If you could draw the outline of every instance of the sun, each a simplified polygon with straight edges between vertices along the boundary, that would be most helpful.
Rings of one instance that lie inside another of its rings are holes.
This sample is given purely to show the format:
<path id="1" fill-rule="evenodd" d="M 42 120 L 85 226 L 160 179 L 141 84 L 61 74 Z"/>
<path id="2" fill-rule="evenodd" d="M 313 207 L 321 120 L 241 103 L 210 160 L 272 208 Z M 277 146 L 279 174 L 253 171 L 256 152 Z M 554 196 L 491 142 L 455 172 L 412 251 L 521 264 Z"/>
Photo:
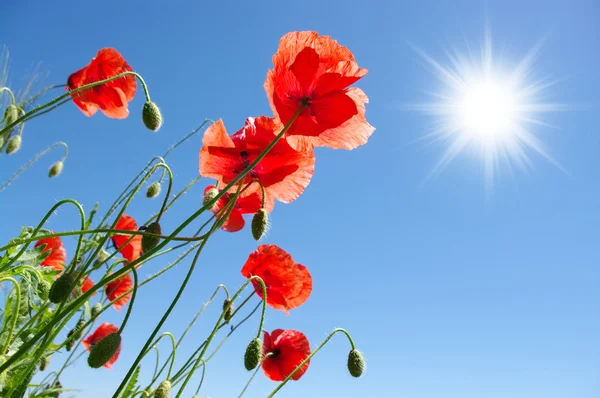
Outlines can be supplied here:
<path id="1" fill-rule="evenodd" d="M 549 154 L 538 135 L 541 128 L 549 126 L 543 119 L 544 114 L 568 109 L 565 105 L 546 102 L 549 90 L 557 81 L 536 80 L 533 75 L 533 62 L 541 46 L 536 46 L 517 64 L 510 66 L 503 60 L 497 59 L 493 56 L 491 36 L 487 28 L 480 56 L 476 56 L 469 51 L 461 53 L 455 50 L 448 54 L 447 65 L 442 64 L 421 51 L 417 50 L 431 68 L 441 84 L 440 88 L 431 94 L 431 102 L 411 105 L 411 108 L 419 110 L 432 117 L 433 129 L 422 138 L 445 141 L 448 145 L 440 160 L 435 166 L 429 177 L 435 176 L 462 152 L 469 151 L 475 152 L 481 161 L 486 189 L 490 190 L 499 167 L 504 162 L 526 168 L 531 166 L 530 154 L 536 153 L 562 169 Z"/>

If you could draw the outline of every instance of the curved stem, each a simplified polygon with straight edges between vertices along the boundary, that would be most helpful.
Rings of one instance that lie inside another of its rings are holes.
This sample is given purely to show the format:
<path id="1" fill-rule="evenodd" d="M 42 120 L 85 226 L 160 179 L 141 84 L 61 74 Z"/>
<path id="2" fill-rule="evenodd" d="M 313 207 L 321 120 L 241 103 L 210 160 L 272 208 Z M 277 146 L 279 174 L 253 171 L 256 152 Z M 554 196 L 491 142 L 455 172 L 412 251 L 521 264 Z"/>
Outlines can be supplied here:
<path id="1" fill-rule="evenodd" d="M 267 398 L 273 397 L 303 366 L 328 342 L 336 333 L 341 332 L 345 334 L 349 341 L 353 350 L 355 347 L 353 340 L 348 332 L 344 329 L 340 328 L 337 328 L 332 331 L 324 341 L 303 361 L 299 365 L 269 394 Z"/>
<path id="2" fill-rule="evenodd" d="M 58 142 L 38 154 L 23 166 L 15 173 L 14 173 L 10 179 L 5 182 L 1 187 L 0 185 L 0 191 L 1 191 L 8 187 L 12 181 L 13 181 L 23 172 L 31 166 L 46 154 L 54 149 L 59 146 L 63 146 L 65 149 L 65 153 L 62 158 L 63 162 L 66 157 L 68 153 L 68 147 L 66 143 L 62 142 Z"/>
<path id="3" fill-rule="evenodd" d="M 16 291 L 16 305 L 14 314 L 12 317 L 12 321 L 9 327 L 6 343 L 6 345 L 0 350 L 0 354 L 4 355 L 10 346 L 11 338 L 15 330 L 18 318 L 21 301 L 21 290 L 19 285 L 17 281 L 11 277 L 4 277 L 0 278 L 0 282 L 7 281 L 11 282 L 13 284 Z"/>
<path id="4" fill-rule="evenodd" d="M 16 102 L 16 101 L 15 97 L 13 93 L 10 89 L 11 88 L 5 87 L 1 87 L 0 90 L 0 96 L 1 98 L 1 94 L 6 91 L 7 92 L 8 92 L 11 98 L 11 103 L 13 106 Z"/>
<path id="5" fill-rule="evenodd" d="M 200 390 L 203 383 L 205 377 L 206 367 L 206 362 L 203 361 L 202 366 L 202 372 L 201 379 L 195 393 L 196 397 L 197 396 Z"/>
<path id="6" fill-rule="evenodd" d="M 166 208 L 168 200 L 170 196 L 172 188 L 173 178 L 172 172 L 169 167 L 165 164 L 166 165 L 162 168 L 167 172 L 169 177 L 168 188 L 161 207 L 159 214 L 158 214 L 156 222 L 159 223 L 162 215 Z"/>
<path id="7" fill-rule="evenodd" d="M 130 316 L 133 306 L 137 294 L 138 286 L 138 276 L 137 272 L 135 268 L 132 268 L 134 283 L 132 295 L 125 317 L 117 333 L 121 334 L 125 327 Z"/>

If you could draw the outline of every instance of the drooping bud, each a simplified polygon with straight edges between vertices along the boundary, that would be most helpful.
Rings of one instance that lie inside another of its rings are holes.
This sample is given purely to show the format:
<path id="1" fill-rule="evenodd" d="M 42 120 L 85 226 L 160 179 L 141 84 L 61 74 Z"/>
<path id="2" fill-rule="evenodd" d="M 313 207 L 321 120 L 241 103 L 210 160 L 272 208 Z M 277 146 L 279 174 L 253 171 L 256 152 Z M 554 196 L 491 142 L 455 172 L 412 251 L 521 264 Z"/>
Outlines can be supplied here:
<path id="1" fill-rule="evenodd" d="M 10 155 L 16 152 L 20 149 L 21 145 L 22 139 L 20 135 L 13 135 L 9 140 L 6 147 L 6 154 Z"/>
<path id="2" fill-rule="evenodd" d="M 52 178 L 57 176 L 62 173 L 63 167 L 64 165 L 62 161 L 58 161 L 51 166 L 48 174 L 49 178 Z"/>
<path id="3" fill-rule="evenodd" d="M 109 255 L 104 249 L 100 249 L 96 257 L 96 261 L 94 262 L 93 267 L 96 269 L 102 266 L 106 260 L 109 256 Z"/>
<path id="4" fill-rule="evenodd" d="M 17 107 L 15 105 L 11 104 L 6 109 L 4 114 L 4 118 L 7 125 L 9 125 L 15 122 L 19 117 L 19 111 Z"/>
<path id="5" fill-rule="evenodd" d="M 40 299 L 44 301 L 48 299 L 49 294 L 51 287 L 51 283 L 46 280 L 40 280 L 37 287 L 37 293 Z"/>
<path id="6" fill-rule="evenodd" d="M 144 235 L 142 238 L 142 253 L 146 253 L 151 250 L 155 247 L 160 243 L 160 238 L 156 236 Z M 161 225 L 157 222 L 153 222 L 146 228 L 146 232 L 151 233 L 157 235 L 162 235 Z"/>
<path id="7" fill-rule="evenodd" d="M 249 344 L 246 350 L 244 357 L 244 364 L 246 369 L 249 370 L 255 369 L 259 364 L 262 351 L 262 341 L 258 338 L 254 338 Z"/>
<path id="8" fill-rule="evenodd" d="M 363 373 L 365 369 L 365 361 L 361 352 L 355 349 L 350 351 L 348 358 L 348 369 L 351 375 L 356 378 L 360 377 Z"/>
<path id="9" fill-rule="evenodd" d="M 161 382 L 155 391 L 154 396 L 156 398 L 168 398 L 170 397 L 171 389 L 171 384 L 169 380 L 164 380 L 166 381 Z"/>
<path id="10" fill-rule="evenodd" d="M 144 104 L 142 114 L 142 118 L 145 126 L 149 129 L 153 131 L 158 131 L 162 125 L 163 121 L 162 116 L 160 110 L 156 104 L 151 101 L 149 101 Z"/>
<path id="11" fill-rule="evenodd" d="M 71 289 L 74 284 L 74 275 L 70 273 L 65 273 L 56 280 L 52 285 L 49 292 L 49 298 L 52 303 L 60 303 L 67 299 L 71 293 Z"/>
<path id="12" fill-rule="evenodd" d="M 148 186 L 146 194 L 147 198 L 155 198 L 160 194 L 161 190 L 161 186 L 160 182 L 155 182 Z"/>
<path id="13" fill-rule="evenodd" d="M 76 342 L 82 337 L 85 325 L 86 325 L 86 321 L 82 319 L 80 319 L 72 330 L 70 330 L 67 336 L 66 347 L 68 352 L 69 351 L 70 351 Z"/>
<path id="14" fill-rule="evenodd" d="M 216 188 L 211 188 L 205 193 L 203 201 L 203 205 L 205 206 L 209 204 L 219 193 L 218 189 Z M 212 210 L 214 208 L 214 204 L 210 209 L 208 210 Z"/>
<path id="15" fill-rule="evenodd" d="M 233 316 L 233 304 L 229 298 L 225 299 L 223 304 L 224 318 L 225 323 L 229 323 L 229 322 Z"/>
<path id="16" fill-rule="evenodd" d="M 268 224 L 268 214 L 264 208 L 261 208 L 254 214 L 251 225 L 252 234 L 254 238 L 258 241 L 263 237 L 267 230 Z"/>
<path id="17" fill-rule="evenodd" d="M 93 319 L 97 317 L 101 312 L 103 307 L 101 303 L 97 303 L 92 307 L 91 312 L 91 318 Z"/>
<path id="18" fill-rule="evenodd" d="M 49 356 L 46 356 L 41 358 L 39 366 L 40 370 L 41 371 L 45 371 L 45 370 L 48 366 L 50 362 L 50 360 Z"/>
<path id="19" fill-rule="evenodd" d="M 93 368 L 97 368 L 101 367 L 107 363 L 115 354 L 119 348 L 121 343 L 121 338 L 120 334 L 116 333 L 111 333 L 105 337 L 93 346 L 91 350 L 90 354 L 88 358 L 88 365 Z"/>

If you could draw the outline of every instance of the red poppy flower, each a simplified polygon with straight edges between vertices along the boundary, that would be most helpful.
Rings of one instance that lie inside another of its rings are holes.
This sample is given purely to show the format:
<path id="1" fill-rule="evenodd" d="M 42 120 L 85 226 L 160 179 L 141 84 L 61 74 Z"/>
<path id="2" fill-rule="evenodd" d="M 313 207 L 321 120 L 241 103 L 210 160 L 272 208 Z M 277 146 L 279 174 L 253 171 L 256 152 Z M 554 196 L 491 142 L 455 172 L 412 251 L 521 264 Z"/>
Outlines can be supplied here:
<path id="1" fill-rule="evenodd" d="M 365 120 L 367 97 L 361 89 L 348 87 L 367 74 L 367 70 L 359 67 L 350 51 L 327 36 L 320 36 L 315 32 L 291 32 L 282 37 L 277 53 L 273 57 L 274 69 L 268 71 L 265 88 L 274 114 L 286 125 L 302 104 L 306 106 L 286 134 L 291 145 L 299 151 L 321 146 L 337 149 L 353 149 L 366 143 L 369 137 L 375 129 Z"/>
<path id="2" fill-rule="evenodd" d="M 82 341 L 82 343 L 87 350 L 91 351 L 92 347 L 107 336 L 118 331 L 118 327 L 113 324 L 109 323 L 102 323 L 92 334 Z M 118 358 L 121 350 L 121 344 L 118 348 L 113 357 L 103 366 L 109 369 L 112 369 L 112 364 L 114 364 Z"/>
<path id="3" fill-rule="evenodd" d="M 99 108 L 107 117 L 121 119 L 125 118 L 129 115 L 128 108 L 128 102 L 132 100 L 136 92 L 136 79 L 132 74 L 92 88 L 72 94 L 73 101 L 86 116 L 93 116 Z M 132 69 L 119 52 L 112 48 L 105 48 L 100 50 L 87 66 L 69 76 L 66 90 L 72 90 L 91 83 L 107 79 Z"/>
<path id="4" fill-rule="evenodd" d="M 142 252 L 142 235 L 134 235 L 132 239 L 126 244 L 125 244 L 131 237 L 131 235 L 113 235 L 111 238 L 116 249 L 120 248 L 120 252 L 124 258 L 131 262 L 139 258 Z M 119 230 L 123 230 L 138 231 L 138 226 L 134 218 L 124 214 L 123 213 L 117 222 L 114 229 Z"/>
<path id="5" fill-rule="evenodd" d="M 264 360 L 262 364 L 263 371 L 268 378 L 274 381 L 282 381 L 290 375 L 311 353 L 309 342 L 304 334 L 298 331 L 277 329 L 270 334 L 264 331 L 263 353 L 262 353 Z M 309 361 L 291 377 L 292 380 L 297 380 L 305 374 L 311 361 Z"/>
<path id="6" fill-rule="evenodd" d="M 289 310 L 298 307 L 306 301 L 312 292 L 312 278 L 305 266 L 295 263 L 292 256 L 276 245 L 262 244 L 249 257 L 241 271 L 242 275 L 248 278 L 252 276 L 259 276 L 265 282 L 267 294 L 267 304 L 275 309 L 285 311 L 287 315 Z M 262 289 L 260 283 L 252 281 L 258 295 L 263 298 Z"/>
<path id="7" fill-rule="evenodd" d="M 52 237 L 46 238 L 37 241 L 34 247 L 37 247 L 43 244 L 47 245 L 42 252 L 51 251 L 49 255 L 41 264 L 41 266 L 51 267 L 55 270 L 62 271 L 64 267 L 66 260 L 66 251 L 61 241 L 60 237 Z"/>
<path id="8" fill-rule="evenodd" d="M 236 202 L 227 219 L 221 227 L 224 230 L 230 232 L 236 232 L 242 229 L 246 225 L 242 214 L 254 214 L 261 208 L 262 204 L 261 194 L 259 190 L 247 196 L 240 196 Z M 227 193 L 218 200 L 211 210 L 215 214 L 219 211 L 236 195 Z M 265 205 L 266 211 L 271 211 L 274 205 L 273 201 L 271 201 L 268 196 Z M 204 193 L 206 194 L 209 190 L 216 188 L 215 186 L 207 186 Z"/>
<path id="9" fill-rule="evenodd" d="M 131 299 L 132 293 L 130 293 L 117 300 L 117 298 L 133 288 L 133 282 L 130 274 L 126 274 L 126 275 L 110 283 L 105 286 L 105 292 L 107 297 L 112 303 L 114 308 L 118 311 L 120 311 L 122 307 L 126 305 L 129 301 Z"/>
<path id="10" fill-rule="evenodd" d="M 222 121 L 218 121 L 209 127 L 206 131 L 203 138 L 203 145 L 200 155 L 200 175 L 217 179 L 221 185 L 227 185 L 252 162 L 256 160 L 258 156 L 274 139 L 281 127 L 275 119 L 262 116 L 257 118 L 251 117 L 247 119 L 244 127 L 231 136 L 228 136 Z M 314 173 L 315 158 L 313 152 L 299 152 L 291 148 L 285 139 L 280 139 L 261 161 L 246 177 L 243 183 L 247 184 L 254 180 L 258 180 L 264 187 L 267 197 L 275 198 L 284 203 L 288 203 L 298 198 L 309 183 Z M 242 195 L 247 196 L 261 189 L 257 184 L 253 184 Z"/>
<path id="11" fill-rule="evenodd" d="M 86 293 L 89 290 L 94 286 L 94 282 L 89 277 L 85 277 L 85 279 L 81 287 L 81 289 L 82 293 Z M 95 293 L 94 294 L 95 296 Z"/>

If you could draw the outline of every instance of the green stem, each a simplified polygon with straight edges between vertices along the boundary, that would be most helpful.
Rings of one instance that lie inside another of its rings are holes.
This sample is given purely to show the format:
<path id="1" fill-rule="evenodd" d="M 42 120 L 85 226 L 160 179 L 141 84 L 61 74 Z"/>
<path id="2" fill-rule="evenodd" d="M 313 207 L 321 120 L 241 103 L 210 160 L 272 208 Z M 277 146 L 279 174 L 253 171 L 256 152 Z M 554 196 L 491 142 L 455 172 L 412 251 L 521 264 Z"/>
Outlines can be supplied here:
<path id="1" fill-rule="evenodd" d="M 4 277 L 0 278 L 0 282 L 7 281 L 11 282 L 13 284 L 16 291 L 16 305 L 11 324 L 10 324 L 7 336 L 6 344 L 0 351 L 1 354 L 4 355 L 10 346 L 11 338 L 15 330 L 19 314 L 21 299 L 21 290 L 19 285 L 17 281 L 11 277 Z"/>
<path id="2" fill-rule="evenodd" d="M 257 366 L 255 370 L 249 379 L 247 383 L 239 395 L 238 398 L 241 398 L 245 392 L 248 388 L 260 369 L 262 368 L 262 364 L 264 361 L 266 359 L 273 354 L 269 353 L 265 356 L 265 357 L 261 359 L 261 362 L 259 366 Z"/>
<path id="3" fill-rule="evenodd" d="M 62 142 L 58 142 L 38 154 L 27 163 L 23 166 L 15 173 L 14 173 L 10 179 L 5 182 L 1 187 L 0 185 L 0 191 L 6 189 L 10 184 L 13 181 L 22 173 L 36 162 L 42 157 L 54 149 L 59 146 L 63 146 L 65 149 L 65 153 L 62 158 L 63 161 L 68 153 L 68 147 L 66 143 Z"/>
<path id="4" fill-rule="evenodd" d="M 117 333 L 121 334 L 125 327 L 132 311 L 133 305 L 137 294 L 138 286 L 138 276 L 137 272 L 135 268 L 132 268 L 134 283 L 132 295 L 125 317 Z"/>
<path id="5" fill-rule="evenodd" d="M 305 364 L 310 361 L 310 360 L 336 333 L 341 332 L 345 334 L 349 341 L 353 350 L 355 349 L 355 345 L 349 333 L 345 329 L 337 328 L 332 331 L 324 341 L 303 361 L 299 365 L 269 394 L 267 398 L 270 398 L 274 396 Z"/>
<path id="6" fill-rule="evenodd" d="M 5 87 L 1 87 L 0 90 L 0 96 L 1 98 L 1 94 L 6 91 L 7 92 L 8 92 L 11 98 L 11 103 L 13 106 L 16 102 L 16 101 L 15 97 L 13 93 L 10 89 L 11 88 Z"/>

